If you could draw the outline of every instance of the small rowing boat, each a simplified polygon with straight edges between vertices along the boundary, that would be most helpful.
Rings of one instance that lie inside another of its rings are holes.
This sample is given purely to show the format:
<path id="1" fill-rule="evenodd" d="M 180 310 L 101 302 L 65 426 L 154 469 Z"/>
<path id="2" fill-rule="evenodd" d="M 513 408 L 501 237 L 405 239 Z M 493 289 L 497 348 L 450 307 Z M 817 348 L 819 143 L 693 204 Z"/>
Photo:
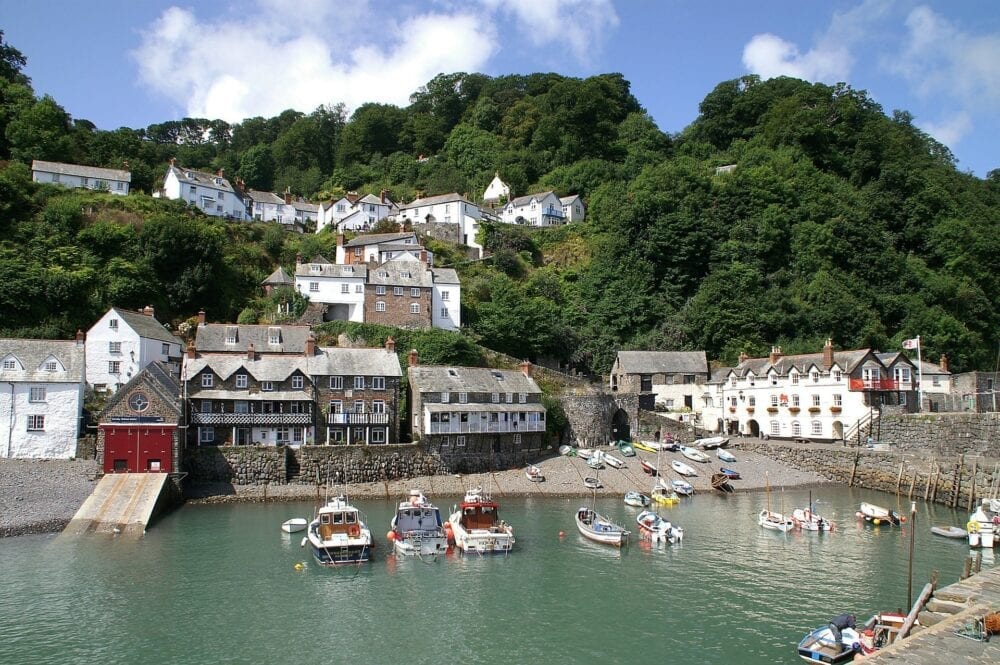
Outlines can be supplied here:
<path id="1" fill-rule="evenodd" d="M 717 457 L 722 461 L 728 463 L 735 463 L 737 460 L 735 456 L 731 453 L 726 450 L 719 448 L 716 453 Z"/>
<path id="2" fill-rule="evenodd" d="M 964 540 L 968 535 L 966 530 L 955 526 L 932 526 L 931 531 L 933 534 L 953 539 L 959 539 Z"/>
<path id="3" fill-rule="evenodd" d="M 527 478 L 532 482 L 541 482 L 545 480 L 545 477 L 542 472 L 540 468 L 534 465 L 530 465 L 525 468 L 525 473 Z"/>
<path id="4" fill-rule="evenodd" d="M 308 521 L 304 518 L 292 518 L 282 523 L 281 530 L 286 533 L 293 533 L 305 530 L 308 525 Z"/>
<path id="5" fill-rule="evenodd" d="M 670 462 L 673 470 L 682 476 L 693 477 L 698 475 L 696 471 L 690 466 L 685 463 L 678 460 L 674 460 Z"/>

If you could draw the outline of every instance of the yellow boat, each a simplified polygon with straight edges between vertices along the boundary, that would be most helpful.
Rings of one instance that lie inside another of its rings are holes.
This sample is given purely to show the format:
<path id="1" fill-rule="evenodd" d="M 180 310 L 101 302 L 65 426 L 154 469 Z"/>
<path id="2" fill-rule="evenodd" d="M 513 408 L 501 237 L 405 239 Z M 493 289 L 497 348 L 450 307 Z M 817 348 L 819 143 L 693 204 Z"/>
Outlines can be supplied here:
<path id="1" fill-rule="evenodd" d="M 635 441 L 631 444 L 633 448 L 647 452 L 656 453 L 657 451 L 656 449 L 643 442 L 639 441 Z"/>
<path id="2" fill-rule="evenodd" d="M 651 497 L 654 502 L 663 505 L 674 505 L 680 502 L 680 498 L 676 493 L 661 486 L 657 486 L 652 490 Z"/>

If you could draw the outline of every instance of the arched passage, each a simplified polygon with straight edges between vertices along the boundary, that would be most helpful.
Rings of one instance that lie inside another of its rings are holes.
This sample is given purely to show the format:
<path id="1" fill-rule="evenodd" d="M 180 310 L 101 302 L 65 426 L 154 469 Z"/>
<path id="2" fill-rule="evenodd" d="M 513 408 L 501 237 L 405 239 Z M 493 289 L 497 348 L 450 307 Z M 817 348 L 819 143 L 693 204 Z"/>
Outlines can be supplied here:
<path id="1" fill-rule="evenodd" d="M 759 423 L 755 420 L 752 419 L 747 422 L 746 426 L 747 430 L 746 435 L 753 437 L 760 437 L 760 428 Z"/>
<path id="2" fill-rule="evenodd" d="M 627 441 L 631 439 L 630 425 L 628 416 L 625 411 L 619 408 L 615 412 L 612 417 L 611 426 L 611 441 L 625 440 Z"/>
<path id="3" fill-rule="evenodd" d="M 844 438 L 843 424 L 840 420 L 832 422 L 833 440 L 840 440 Z"/>

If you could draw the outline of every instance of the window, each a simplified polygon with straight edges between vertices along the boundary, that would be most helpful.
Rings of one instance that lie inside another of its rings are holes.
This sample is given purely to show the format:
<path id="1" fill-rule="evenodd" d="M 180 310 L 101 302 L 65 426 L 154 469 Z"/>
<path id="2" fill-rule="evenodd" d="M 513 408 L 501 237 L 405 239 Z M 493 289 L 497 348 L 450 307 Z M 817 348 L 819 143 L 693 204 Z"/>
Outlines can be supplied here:
<path id="1" fill-rule="evenodd" d="M 214 375 L 210 372 L 201 375 L 201 387 L 206 388 L 210 388 L 214 386 Z"/>
<path id="2" fill-rule="evenodd" d="M 342 401 L 338 400 L 334 400 L 329 402 L 329 413 L 333 414 L 336 413 L 338 414 L 343 412 Z"/>
<path id="3" fill-rule="evenodd" d="M 361 283 L 355 285 L 355 293 L 363 293 L 363 284 L 359 284 Z"/>
<path id="4" fill-rule="evenodd" d="M 2 366 L 3 370 L 17 370 L 17 361 L 11 358 L 3 359 L 3 364 Z"/>
<path id="5" fill-rule="evenodd" d="M 506 403 L 511 404 L 509 403 L 513 403 L 513 393 L 507 391 L 506 396 Z"/>
<path id="6" fill-rule="evenodd" d="M 522 405 L 523 404 L 527 402 L 527 394 L 525 393 L 519 393 L 519 401 Z"/>
<path id="7" fill-rule="evenodd" d="M 45 419 L 45 415 L 29 415 L 27 422 L 27 431 L 44 431 Z"/>
<path id="8" fill-rule="evenodd" d="M 249 407 L 249 403 L 244 400 L 238 400 L 234 402 L 234 413 L 250 413 Z"/>
<path id="9" fill-rule="evenodd" d="M 46 387 L 31 387 L 29 393 L 29 402 L 46 402 Z"/>
<path id="10" fill-rule="evenodd" d="M 109 361 L 108 366 L 108 372 L 111 374 L 121 374 L 121 361 Z"/>
<path id="11" fill-rule="evenodd" d="M 842 405 L 842 395 L 840 394 L 834 394 L 833 397 L 833 405 L 839 407 L 843 406 Z"/>
<path id="12" fill-rule="evenodd" d="M 285 427 L 280 427 L 276 429 L 275 441 L 279 444 L 288 442 L 290 440 L 289 435 L 289 428 Z"/>
<path id="13" fill-rule="evenodd" d="M 448 301 L 450 293 L 447 291 L 442 291 L 441 294 L 441 300 L 444 301 Z"/>
<path id="14" fill-rule="evenodd" d="M 383 429 L 373 429 L 371 432 L 371 443 L 381 444 L 386 442 L 386 431 Z"/>
<path id="15" fill-rule="evenodd" d="M 303 428 L 299 427 L 292 427 L 292 443 L 302 443 L 303 439 Z"/>
<path id="16" fill-rule="evenodd" d="M 372 413 L 381 414 L 386 413 L 385 402 L 384 400 L 373 400 L 372 402 L 371 409 Z"/>
<path id="17" fill-rule="evenodd" d="M 442 307 L 440 311 L 440 316 L 443 318 L 448 318 L 449 316 L 449 312 L 447 307 Z"/>
<path id="18" fill-rule="evenodd" d="M 689 374 L 685 374 L 682 378 L 682 383 L 685 385 L 691 385 L 695 384 L 696 380 L 695 375 Z"/>
<path id="19" fill-rule="evenodd" d="M 365 402 L 362 400 L 356 400 L 353 405 L 353 413 L 360 414 L 365 413 Z"/>
<path id="20" fill-rule="evenodd" d="M 775 372 L 770 375 L 770 384 L 775 387 L 778 383 L 778 376 Z"/>
<path id="21" fill-rule="evenodd" d="M 235 326 L 229 326 L 226 333 L 225 342 L 226 345 L 234 345 L 237 343 L 238 335 L 238 328 Z"/>
<path id="22" fill-rule="evenodd" d="M 168 356 L 170 351 L 168 343 L 163 343 L 161 346 L 161 355 Z"/>
<path id="23" fill-rule="evenodd" d="M 833 380 L 838 383 L 842 381 L 842 372 L 839 370 L 833 370 L 832 374 L 833 376 Z"/>
<path id="24" fill-rule="evenodd" d="M 735 388 L 737 384 L 737 378 L 735 377 L 731 377 L 730 383 L 731 387 Z"/>
<path id="25" fill-rule="evenodd" d="M 798 373 L 791 373 L 790 376 L 792 385 L 798 385 L 799 381 L 799 377 Z"/>
<path id="26" fill-rule="evenodd" d="M 466 392 L 460 392 L 459 395 L 459 403 L 463 403 L 463 404 L 468 402 L 468 393 Z"/>
<path id="27" fill-rule="evenodd" d="M 375 311 L 378 312 L 385 312 L 386 310 L 386 303 L 383 301 L 376 301 L 375 304 Z"/>
<path id="28" fill-rule="evenodd" d="M 359 443 L 365 443 L 365 432 L 364 428 L 357 427 L 353 429 L 352 442 Z"/>
<path id="29" fill-rule="evenodd" d="M 375 290 L 375 294 L 378 295 L 385 295 L 386 293 L 386 288 L 387 287 L 379 285 L 381 286 L 376 286 Z"/>
<path id="30" fill-rule="evenodd" d="M 413 314 L 419 314 L 420 312 L 420 304 L 418 303 L 412 303 L 410 306 L 410 313 Z"/>
<path id="31" fill-rule="evenodd" d="M 749 384 L 751 387 L 755 385 L 755 376 L 751 374 L 748 378 Z"/>
<path id="32" fill-rule="evenodd" d="M 823 432 L 822 427 L 822 423 L 817 420 L 813 420 L 811 426 L 811 434 L 817 436 L 822 435 Z"/>
<path id="33" fill-rule="evenodd" d="M 113 330 L 118 330 L 118 320 L 116 319 L 110 319 L 109 322 L 109 328 Z"/>
<path id="34" fill-rule="evenodd" d="M 213 413 L 212 404 L 212 400 L 200 400 L 200 408 L 199 413 Z"/>
<path id="35" fill-rule="evenodd" d="M 411 288 L 411 297 L 419 297 L 420 295 L 420 289 L 418 288 Z"/>
<path id="36" fill-rule="evenodd" d="M 344 431 L 337 429 L 335 430 L 330 430 L 330 441 L 337 443 L 343 443 Z"/>
<path id="37" fill-rule="evenodd" d="M 121 341 L 113 341 L 109 343 L 109 353 L 116 354 L 121 354 Z"/>
<path id="38" fill-rule="evenodd" d="M 812 397 L 812 405 L 815 406 L 820 406 L 820 395 L 818 394 L 813 394 Z"/>
<path id="39" fill-rule="evenodd" d="M 770 403 L 772 407 L 777 407 L 778 405 L 778 399 L 779 401 L 778 395 L 771 395 L 770 398 Z"/>
<path id="40" fill-rule="evenodd" d="M 494 403 L 499 403 L 499 393 L 497 392 L 493 392 L 491 397 L 491 401 Z"/>
<path id="41" fill-rule="evenodd" d="M 353 384 L 355 390 L 363 390 L 365 387 L 365 376 L 355 376 Z"/>
<path id="42" fill-rule="evenodd" d="M 441 392 L 441 402 L 444 403 L 448 403 L 449 401 L 449 393 L 445 391 L 446 392 Z"/>
<path id="43" fill-rule="evenodd" d="M 372 378 L 372 390 L 385 390 L 385 377 L 381 376 L 376 376 Z"/>
<path id="44" fill-rule="evenodd" d="M 341 285 L 341 293 L 344 294 L 349 294 L 350 292 L 350 285 L 345 283 Z"/>
<path id="45" fill-rule="evenodd" d="M 770 423 L 770 434 L 776 436 L 780 435 L 780 422 L 776 420 L 772 420 Z"/>
<path id="46" fill-rule="evenodd" d="M 214 442 L 215 438 L 214 429 L 213 427 L 199 427 L 199 442 L 204 443 L 210 443 Z"/>
<path id="47" fill-rule="evenodd" d="M 343 389 L 343 376 L 329 376 L 329 388 L 339 390 Z"/>
<path id="48" fill-rule="evenodd" d="M 297 390 L 301 390 L 304 385 L 304 377 L 300 375 L 292 376 L 291 384 L 293 389 Z"/>
<path id="49" fill-rule="evenodd" d="M 936 375 L 935 374 L 932 378 L 932 385 L 935 386 L 940 386 L 940 376 Z"/>
<path id="50" fill-rule="evenodd" d="M 756 400 L 755 396 L 750 396 L 748 400 L 748 405 L 751 409 L 752 408 L 756 406 Z"/>
<path id="51" fill-rule="evenodd" d="M 273 327 L 268 329 L 268 345 L 277 345 L 281 343 L 281 333 L 280 328 L 275 328 Z"/>
<path id="52" fill-rule="evenodd" d="M 801 406 L 800 405 L 800 396 L 797 394 L 792 394 L 791 398 L 791 402 L 792 406 L 797 407 Z"/>
<path id="53" fill-rule="evenodd" d="M 521 443 L 521 433 L 517 433 L 512 436 L 514 446 L 515 445 L 520 445 Z"/>
<path id="54" fill-rule="evenodd" d="M 664 404 L 665 408 L 670 409 L 674 408 L 674 399 L 665 399 Z"/>
<path id="55" fill-rule="evenodd" d="M 651 375 L 640 375 L 640 391 L 647 392 L 652 390 L 652 379 Z"/>
<path id="56" fill-rule="evenodd" d="M 819 372 L 817 371 L 812 371 L 810 374 L 813 383 L 818 383 L 819 379 Z"/>
<path id="57" fill-rule="evenodd" d="M 791 431 L 792 431 L 792 435 L 796 437 L 800 437 L 802 433 L 801 424 L 797 421 L 793 421 Z"/>
<path id="58" fill-rule="evenodd" d="M 246 389 L 248 385 L 248 375 L 244 374 L 237 374 L 235 378 L 235 387 L 238 389 Z"/>
<path id="59" fill-rule="evenodd" d="M 309 282 L 309 291 L 312 292 L 318 292 L 319 290 L 319 283 L 317 282 Z"/>
<path id="60" fill-rule="evenodd" d="M 261 381 L 261 391 L 274 391 L 273 382 L 269 381 Z"/>

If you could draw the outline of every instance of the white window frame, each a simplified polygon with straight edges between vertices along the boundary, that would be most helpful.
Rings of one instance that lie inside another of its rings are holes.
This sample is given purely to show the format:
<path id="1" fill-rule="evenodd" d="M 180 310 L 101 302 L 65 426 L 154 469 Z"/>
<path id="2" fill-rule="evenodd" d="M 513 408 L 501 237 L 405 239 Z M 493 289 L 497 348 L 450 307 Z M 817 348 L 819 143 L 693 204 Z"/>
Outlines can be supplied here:
<path id="1" fill-rule="evenodd" d="M 372 390 L 376 390 L 380 391 L 385 390 L 385 377 L 381 376 L 373 376 L 372 379 Z"/>
<path id="2" fill-rule="evenodd" d="M 386 293 L 386 287 L 383 285 L 379 285 L 375 287 L 375 294 L 378 295 L 385 295 Z"/>
<path id="3" fill-rule="evenodd" d="M 329 376 L 329 388 L 336 390 L 343 390 L 343 376 Z"/>
<path id="4" fill-rule="evenodd" d="M 411 303 L 410 306 L 410 313 L 413 314 L 419 314 L 420 312 L 420 304 L 418 303 Z"/>
<path id="5" fill-rule="evenodd" d="M 363 390 L 365 387 L 365 376 L 355 376 L 354 378 L 353 385 L 355 390 Z"/>
<path id="6" fill-rule="evenodd" d="M 246 389 L 248 386 L 248 375 L 241 373 L 236 375 L 235 380 L 235 387 L 238 389 Z"/>
<path id="7" fill-rule="evenodd" d="M 260 384 L 260 388 L 262 392 L 270 392 L 274 391 L 274 385 L 272 381 L 262 381 Z"/>
<path id="8" fill-rule="evenodd" d="M 113 330 L 118 330 L 119 326 L 118 325 L 118 319 L 112 318 L 113 319 L 109 319 L 109 328 Z"/>
<path id="9" fill-rule="evenodd" d="M 206 372 L 201 375 L 201 381 L 200 383 L 202 388 L 210 388 L 214 387 L 214 374 L 211 372 Z"/>
<path id="10" fill-rule="evenodd" d="M 304 377 L 300 375 L 292 375 L 291 381 L 292 389 L 297 390 L 303 389 L 304 385 Z"/>
<path id="11" fill-rule="evenodd" d="M 120 374 L 122 361 L 108 361 L 108 373 L 114 375 Z"/>
<path id="12" fill-rule="evenodd" d="M 386 303 L 382 301 L 376 301 L 375 304 L 375 311 L 378 312 L 385 312 L 386 310 Z"/>
<path id="13" fill-rule="evenodd" d="M 775 436 L 780 436 L 780 421 L 776 420 L 770 420 L 770 435 Z"/>
<path id="14" fill-rule="evenodd" d="M 29 392 L 29 402 L 34 403 L 43 403 L 47 401 L 47 392 L 46 387 L 42 386 L 43 387 L 30 387 Z"/>
<path id="15" fill-rule="evenodd" d="M 31 432 L 34 431 L 45 431 L 45 415 L 41 414 L 29 414 L 27 420 L 27 431 Z"/>
<path id="16" fill-rule="evenodd" d="M 816 436 L 822 436 L 822 422 L 818 420 L 813 420 L 811 423 L 811 435 Z"/>
<path id="17" fill-rule="evenodd" d="M 108 351 L 112 354 L 121 354 L 121 341 L 109 341 L 109 347 Z"/>
<path id="18" fill-rule="evenodd" d="M 309 281 L 309 291 L 312 292 L 319 292 L 319 284 L 320 283 L 311 281 L 310 283 Z"/>

